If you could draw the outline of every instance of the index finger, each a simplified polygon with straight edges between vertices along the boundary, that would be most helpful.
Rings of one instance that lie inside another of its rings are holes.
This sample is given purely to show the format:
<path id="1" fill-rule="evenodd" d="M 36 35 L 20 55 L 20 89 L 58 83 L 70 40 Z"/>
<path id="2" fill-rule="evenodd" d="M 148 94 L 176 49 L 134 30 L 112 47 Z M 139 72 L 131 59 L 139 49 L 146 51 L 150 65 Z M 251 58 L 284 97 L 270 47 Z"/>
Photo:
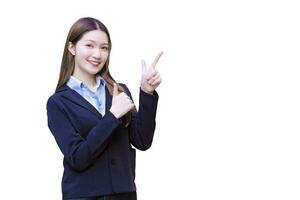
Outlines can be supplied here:
<path id="1" fill-rule="evenodd" d="M 151 67 L 155 68 L 156 65 L 160 58 L 163 53 L 163 51 L 161 51 L 161 53 L 160 51 L 154 60 L 151 66 Z"/>

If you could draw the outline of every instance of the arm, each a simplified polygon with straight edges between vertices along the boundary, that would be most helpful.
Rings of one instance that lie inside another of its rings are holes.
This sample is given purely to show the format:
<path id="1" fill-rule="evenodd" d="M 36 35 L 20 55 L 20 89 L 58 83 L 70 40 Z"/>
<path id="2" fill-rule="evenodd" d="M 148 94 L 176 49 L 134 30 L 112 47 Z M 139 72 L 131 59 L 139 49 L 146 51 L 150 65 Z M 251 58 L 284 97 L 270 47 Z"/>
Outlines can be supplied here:
<path id="1" fill-rule="evenodd" d="M 155 89 L 159 86 L 161 82 L 161 78 L 155 67 L 163 52 L 160 52 L 156 57 L 153 62 L 148 69 L 146 65 L 145 60 L 142 60 L 142 73 L 141 82 L 139 104 L 139 108 L 137 113 L 135 109 L 132 112 L 132 116 L 129 133 L 131 143 L 138 149 L 145 150 L 149 149 L 152 143 L 156 123 L 155 121 L 157 106 L 158 99 L 158 95 Z M 124 87 L 131 99 L 133 99 L 127 87 L 124 84 Z"/>
<path id="2" fill-rule="evenodd" d="M 103 151 L 108 143 L 111 136 L 114 131 L 120 123 L 120 121 L 114 117 L 114 116 L 109 110 L 107 113 L 99 122 L 96 126 L 91 129 L 88 135 L 85 139 L 76 131 L 70 122 L 64 110 L 53 98 L 49 98 L 47 105 L 48 126 L 54 136 L 57 143 L 64 156 L 67 161 L 75 170 L 82 171 L 88 167 Z"/>
<path id="3" fill-rule="evenodd" d="M 156 91 L 153 92 L 153 95 L 147 93 L 140 89 L 139 107 L 138 112 L 134 110 L 133 112 L 132 110 L 132 117 L 131 122 L 129 126 L 129 131 L 130 141 L 134 147 L 135 147 L 140 150 L 145 150 L 149 149 L 152 143 L 156 124 L 155 120 L 158 100 L 158 95 Z M 126 86 L 127 85 L 123 85 L 129 97 L 132 99 L 131 93 L 130 92 Z"/>

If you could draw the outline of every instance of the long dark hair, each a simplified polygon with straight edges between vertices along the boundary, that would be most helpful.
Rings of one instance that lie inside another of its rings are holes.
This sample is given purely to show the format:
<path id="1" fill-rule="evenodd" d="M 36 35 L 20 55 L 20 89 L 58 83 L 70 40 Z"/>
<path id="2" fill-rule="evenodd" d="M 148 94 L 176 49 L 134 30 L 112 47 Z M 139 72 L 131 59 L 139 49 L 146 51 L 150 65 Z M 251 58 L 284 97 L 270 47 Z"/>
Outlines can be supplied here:
<path id="1" fill-rule="evenodd" d="M 89 17 L 85 17 L 79 19 L 72 25 L 70 29 L 65 43 L 63 55 L 61 63 L 59 78 L 56 88 L 56 90 L 58 89 L 67 82 L 74 71 L 75 64 L 74 57 L 68 49 L 69 41 L 74 45 L 80 40 L 85 33 L 94 30 L 100 30 L 106 33 L 108 40 L 109 52 L 107 60 L 102 69 L 95 75 L 100 75 L 105 81 L 109 92 L 112 97 L 113 93 L 113 83 L 116 83 L 116 82 L 111 75 L 108 68 L 109 64 L 109 56 L 111 51 L 112 45 L 109 32 L 106 26 L 101 22 L 97 19 Z M 129 112 L 122 119 L 125 123 L 127 127 L 130 123 L 131 117 L 131 112 Z M 124 88 L 118 84 L 117 84 L 119 92 L 125 92 Z"/>

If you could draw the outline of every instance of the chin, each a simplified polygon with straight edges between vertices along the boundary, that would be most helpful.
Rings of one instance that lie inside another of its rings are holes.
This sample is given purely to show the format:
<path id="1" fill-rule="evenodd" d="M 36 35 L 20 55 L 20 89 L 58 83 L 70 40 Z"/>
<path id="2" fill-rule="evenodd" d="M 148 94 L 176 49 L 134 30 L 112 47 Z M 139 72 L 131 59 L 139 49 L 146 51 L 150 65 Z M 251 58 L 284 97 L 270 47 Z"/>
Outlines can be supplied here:
<path id="1" fill-rule="evenodd" d="M 96 69 L 95 68 L 93 69 L 89 69 L 88 72 L 89 73 L 94 75 L 98 73 L 102 70 L 102 67 Z"/>
<path id="2" fill-rule="evenodd" d="M 89 74 L 95 75 L 99 73 L 99 71 L 91 71 L 93 72 L 89 72 Z"/>

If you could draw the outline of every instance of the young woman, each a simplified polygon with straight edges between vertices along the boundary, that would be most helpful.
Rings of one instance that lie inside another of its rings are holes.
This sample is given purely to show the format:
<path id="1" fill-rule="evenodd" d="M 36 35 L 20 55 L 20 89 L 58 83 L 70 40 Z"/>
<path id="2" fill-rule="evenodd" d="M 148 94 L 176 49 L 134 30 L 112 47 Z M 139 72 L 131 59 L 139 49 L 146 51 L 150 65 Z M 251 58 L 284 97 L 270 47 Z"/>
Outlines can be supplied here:
<path id="1" fill-rule="evenodd" d="M 146 67 L 145 61 L 142 61 L 142 72 L 138 111 L 136 110 L 130 93 L 125 84 L 117 84 L 109 72 L 109 57 L 112 45 L 108 31 L 104 24 L 93 18 L 88 17 L 80 19 L 73 24 L 70 30 L 65 44 L 58 84 L 55 93 L 47 100 L 47 107 L 48 125 L 58 145 L 64 156 L 63 162 L 64 170 L 62 181 L 62 187 L 63 199 L 78 200 L 120 199 L 124 200 L 136 199 L 135 172 L 135 150 L 132 146 L 140 150 L 146 150 L 151 146 L 155 127 L 155 119 L 158 99 L 158 95 L 155 90 L 161 82 L 161 78 L 155 67 L 162 53 L 158 54 L 151 66 Z"/>

